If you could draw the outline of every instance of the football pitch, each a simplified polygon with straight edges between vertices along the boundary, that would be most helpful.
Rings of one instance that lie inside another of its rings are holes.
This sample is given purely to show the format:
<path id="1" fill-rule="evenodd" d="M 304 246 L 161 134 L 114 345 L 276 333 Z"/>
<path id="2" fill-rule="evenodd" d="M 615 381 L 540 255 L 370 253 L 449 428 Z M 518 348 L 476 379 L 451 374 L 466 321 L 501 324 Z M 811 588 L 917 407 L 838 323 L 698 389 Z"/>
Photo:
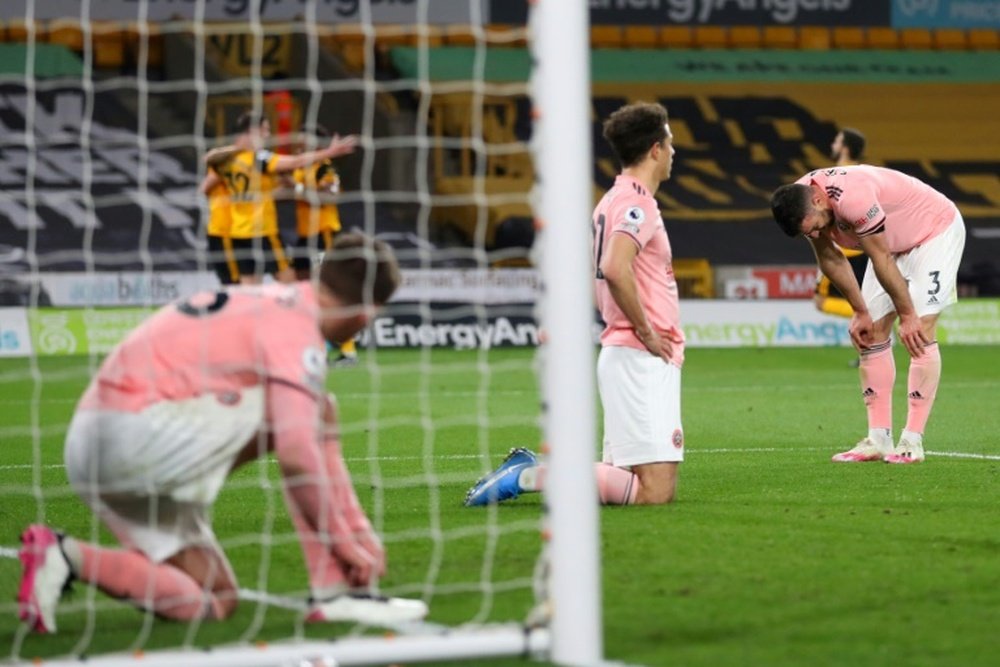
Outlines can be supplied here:
<path id="1" fill-rule="evenodd" d="M 996 622 L 1000 604 L 1000 436 L 1000 347 L 944 347 L 943 379 L 925 439 L 928 457 L 923 465 L 832 464 L 829 457 L 866 434 L 864 413 L 850 349 L 689 350 L 683 378 L 683 415 L 688 449 L 675 505 L 667 507 L 603 508 L 601 518 L 605 653 L 609 659 L 644 665 L 853 665 L 996 665 Z M 537 446 L 539 400 L 531 350 L 363 352 L 360 367 L 330 372 L 329 387 L 338 396 L 344 428 L 344 451 L 362 500 L 386 536 L 390 562 L 384 588 L 400 595 L 427 596 L 433 623 L 522 620 L 532 605 L 531 577 L 539 549 L 540 496 L 529 495 L 495 509 L 462 507 L 467 487 L 515 445 Z M 95 363 L 87 358 L 0 360 L 0 547 L 12 548 L 25 524 L 39 519 L 77 536 L 111 542 L 68 488 L 61 464 L 64 430 Z M 15 618 L 19 562 L 0 557 L 0 661 L 51 656 L 306 637 L 337 637 L 356 631 L 348 626 L 303 626 L 296 610 L 246 599 L 233 618 L 221 623 L 181 624 L 161 621 L 82 586 L 60 606 L 58 635 L 25 637 Z M 244 589 L 301 599 L 307 586 L 301 556 L 284 509 L 276 466 L 267 462 L 248 466 L 222 491 L 213 522 Z M 904 422 L 906 358 L 897 349 L 896 436 Z M 480 664 L 522 664 L 508 659 Z"/>

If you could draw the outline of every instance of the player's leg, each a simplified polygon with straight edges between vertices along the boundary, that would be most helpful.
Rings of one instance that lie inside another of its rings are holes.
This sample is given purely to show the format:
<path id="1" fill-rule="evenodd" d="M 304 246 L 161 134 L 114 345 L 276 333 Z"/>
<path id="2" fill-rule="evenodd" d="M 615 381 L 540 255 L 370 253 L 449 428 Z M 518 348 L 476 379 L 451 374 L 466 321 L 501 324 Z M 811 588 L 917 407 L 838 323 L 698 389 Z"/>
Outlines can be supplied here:
<path id="1" fill-rule="evenodd" d="M 296 279 L 302 281 L 311 279 L 313 263 L 312 259 L 315 249 L 315 237 L 302 236 L 298 236 L 292 249 L 292 265 Z"/>
<path id="2" fill-rule="evenodd" d="M 61 538 L 45 526 L 31 526 L 24 532 L 22 558 L 24 572 L 19 597 L 22 615 L 40 631 L 54 631 L 55 608 L 65 583 L 73 576 L 166 617 L 175 619 L 222 618 L 232 613 L 236 603 L 236 583 L 229 566 L 212 533 L 206 512 L 223 480 L 259 427 L 257 415 L 263 413 L 263 391 L 248 388 L 237 403 L 220 402 L 212 394 L 183 401 L 157 403 L 139 413 L 81 410 L 73 417 L 66 439 L 66 471 L 73 488 L 119 539 L 124 548 L 107 548 L 70 538 Z M 156 493 L 170 479 L 170 495 Z"/>
<path id="3" fill-rule="evenodd" d="M 225 285 L 239 284 L 239 274 L 232 248 L 231 240 L 227 237 L 209 235 L 207 238 L 210 263 L 221 284 Z"/>
<path id="4" fill-rule="evenodd" d="M 683 458 L 683 432 L 680 421 L 680 369 L 641 351 L 624 348 L 609 347 L 602 350 L 598 365 L 599 388 L 604 409 L 604 461 L 595 465 L 595 473 L 600 501 L 604 504 L 622 505 L 635 504 L 658 504 L 670 502 L 675 498 L 678 464 Z M 547 471 L 532 451 L 522 448 L 512 450 L 498 468 L 480 479 L 466 494 L 465 505 L 476 506 L 499 502 L 543 489 Z"/>
<path id="5" fill-rule="evenodd" d="M 680 462 L 684 455 L 684 441 L 681 417 L 681 369 L 639 350 L 629 348 L 607 347 L 602 350 L 598 363 L 598 384 L 604 415 L 603 461 L 622 473 L 607 473 L 607 487 L 602 490 L 602 502 L 609 504 L 662 504 L 674 501 Z M 630 474 L 635 478 L 629 485 L 629 493 L 616 499 L 609 495 L 614 485 L 624 483 L 622 472 Z"/>
<path id="6" fill-rule="evenodd" d="M 173 502 L 169 497 L 118 499 L 114 507 L 106 506 L 101 512 L 101 518 L 127 548 L 109 548 L 66 537 L 62 541 L 62 549 L 73 573 L 80 580 L 95 586 L 112 597 L 129 600 L 137 606 L 172 620 L 222 619 L 231 615 L 238 604 L 238 586 L 229 562 L 215 540 L 206 517 L 206 507 Z M 147 526 L 151 505 L 157 505 L 155 527 Z"/>
<path id="7" fill-rule="evenodd" d="M 249 238 L 234 238 L 230 240 L 236 264 L 240 285 L 257 285 L 262 283 L 263 275 L 263 263 L 259 239 Z"/>
<path id="8" fill-rule="evenodd" d="M 61 535 L 46 526 L 32 524 L 23 532 L 21 556 L 23 575 L 18 597 L 21 619 L 26 621 L 38 632 L 56 632 L 55 611 L 60 597 L 74 578 L 95 586 L 112 597 L 128 600 L 137 606 L 169 619 L 188 620 L 199 618 L 221 619 L 230 615 L 236 607 L 238 587 L 227 560 L 210 535 L 196 534 L 167 532 L 179 524 L 168 519 L 155 530 L 142 531 L 141 527 L 105 508 L 100 515 L 128 548 L 108 548 Z M 205 543 L 180 546 L 186 539 L 196 539 Z"/>
<path id="9" fill-rule="evenodd" d="M 290 283 L 296 281 L 296 273 L 281 239 L 277 234 L 271 234 L 264 240 L 266 257 L 265 264 L 265 272 L 272 274 L 277 281 L 285 283 Z"/>
<path id="10" fill-rule="evenodd" d="M 891 333 L 896 314 L 890 297 L 878 282 L 873 269 L 869 266 L 862 283 L 862 294 L 873 320 L 873 343 L 866 349 L 860 350 L 859 370 L 861 394 L 866 408 L 868 424 L 868 434 L 851 449 L 834 455 L 832 460 L 836 462 L 862 462 L 879 461 L 893 452 L 892 429 L 892 394 L 896 373 L 892 347 Z"/>
<path id="11" fill-rule="evenodd" d="M 889 463 L 912 463 L 924 460 L 923 434 L 935 400 L 941 376 L 942 362 L 936 332 L 938 318 L 943 310 L 957 301 L 957 275 L 965 243 L 965 225 L 959 214 L 948 230 L 912 251 L 900 260 L 909 282 L 909 291 L 927 339 L 933 342 L 924 347 L 924 355 L 910 359 L 908 378 L 908 410 L 906 426 L 892 456 L 885 458 Z"/>

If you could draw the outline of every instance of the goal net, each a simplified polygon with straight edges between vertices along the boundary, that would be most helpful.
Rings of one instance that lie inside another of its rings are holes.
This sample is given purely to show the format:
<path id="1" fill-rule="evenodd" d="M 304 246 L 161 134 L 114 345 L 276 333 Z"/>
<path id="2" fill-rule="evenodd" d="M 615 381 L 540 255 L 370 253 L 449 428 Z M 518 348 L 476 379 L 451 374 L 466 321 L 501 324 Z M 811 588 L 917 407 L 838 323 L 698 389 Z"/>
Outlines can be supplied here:
<path id="1" fill-rule="evenodd" d="M 0 4 L 0 339 L 0 471 L 0 562 L 5 600 L 14 600 L 20 573 L 17 536 L 28 523 L 44 523 L 84 540 L 111 546 L 116 540 L 70 489 L 63 464 L 63 442 L 76 402 L 108 351 L 158 306 L 219 285 L 215 253 L 205 240 L 210 204 L 199 192 L 206 151 L 232 141 L 236 117 L 250 109 L 271 122 L 271 149 L 281 154 L 321 146 L 315 127 L 360 138 L 356 153 L 337 159 L 339 223 L 391 243 L 403 269 L 403 285 L 379 318 L 359 336 L 357 365 L 331 368 L 327 387 L 338 398 L 343 449 L 359 497 L 388 551 L 381 593 L 424 600 L 431 610 L 427 622 L 376 631 L 360 625 L 305 623 L 308 585 L 297 536 L 283 503 L 280 475 L 272 457 L 247 466 L 228 479 L 212 510 L 213 528 L 241 583 L 238 610 L 226 621 L 167 622 L 80 584 L 57 607 L 58 633 L 39 636 L 17 622 L 18 604 L 0 601 L 0 659 L 51 664 L 350 665 L 532 655 L 563 664 L 597 664 L 602 654 L 595 493 L 590 465 L 594 446 L 593 383 L 589 265 L 590 131 L 586 3 L 538 3 L 525 26 L 494 23 L 491 0 L 356 2 L 345 0 L 6 0 Z M 463 508 L 464 492 L 517 445 L 546 452 L 550 468 L 546 493 L 507 507 Z M 277 208 L 280 232 L 290 246 L 296 234 L 296 208 L 317 202 L 280 183 Z"/>

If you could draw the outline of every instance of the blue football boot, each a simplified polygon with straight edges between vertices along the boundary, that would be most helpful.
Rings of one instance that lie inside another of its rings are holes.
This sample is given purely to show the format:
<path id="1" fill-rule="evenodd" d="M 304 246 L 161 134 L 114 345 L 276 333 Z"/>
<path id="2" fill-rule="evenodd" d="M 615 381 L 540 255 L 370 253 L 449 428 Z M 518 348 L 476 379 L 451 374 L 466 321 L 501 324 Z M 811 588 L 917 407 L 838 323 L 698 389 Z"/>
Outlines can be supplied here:
<path id="1" fill-rule="evenodd" d="M 522 491 L 518 483 L 520 472 L 526 468 L 538 465 L 538 460 L 536 455 L 527 448 L 512 448 L 508 455 L 496 469 L 479 479 L 474 486 L 469 489 L 464 502 L 464 506 L 482 506 L 518 497 Z"/>

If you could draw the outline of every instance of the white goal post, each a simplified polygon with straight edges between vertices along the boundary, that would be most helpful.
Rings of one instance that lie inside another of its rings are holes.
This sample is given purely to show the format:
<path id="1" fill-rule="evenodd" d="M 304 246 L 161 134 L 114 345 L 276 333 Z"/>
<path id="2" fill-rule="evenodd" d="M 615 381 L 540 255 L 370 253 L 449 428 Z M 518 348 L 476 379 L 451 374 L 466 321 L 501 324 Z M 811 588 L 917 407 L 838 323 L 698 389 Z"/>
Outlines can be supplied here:
<path id="1" fill-rule="evenodd" d="M 397 628 L 393 637 L 353 635 L 326 641 L 291 637 L 273 642 L 218 646 L 209 650 L 188 648 L 44 660 L 45 665 L 174 667 L 183 664 L 237 667 L 367 665 L 457 660 L 527 655 L 563 665 L 598 665 L 603 663 L 598 495 L 593 470 L 596 440 L 592 281 L 589 219 L 592 206 L 592 171 L 588 4 L 581 1 L 541 0 L 531 4 L 527 34 L 533 61 L 530 85 L 533 124 L 531 147 L 537 183 L 531 197 L 538 232 L 533 253 L 545 286 L 536 313 L 545 340 L 538 350 L 543 413 L 541 421 L 549 469 L 545 490 L 539 575 L 537 607 L 524 610 L 524 622 L 443 626 L 430 623 Z M 77 8 L 64 18 L 78 21 L 84 35 L 82 93 L 86 100 L 79 136 L 85 155 L 81 182 L 82 200 L 89 218 L 97 218 L 101 198 L 89 190 L 101 168 L 90 160 L 88 127 L 102 121 L 94 116 L 93 95 L 112 88 L 113 81 L 95 82 L 92 18 L 98 7 L 115 1 L 133 6 L 130 0 L 53 0 L 50 7 Z M 145 168 L 151 153 L 171 143 L 146 138 L 151 91 L 169 92 L 170 82 L 147 81 L 151 33 L 161 29 L 151 18 L 136 29 L 138 63 L 135 85 L 138 149 L 145 160 L 139 167 L 143 237 L 147 242 L 157 201 L 169 200 L 145 189 L 154 179 Z M 198 113 L 205 115 L 209 88 L 215 85 L 227 90 L 227 83 L 205 81 L 205 28 L 201 21 L 225 0 L 189 0 L 190 16 L 165 23 L 167 31 L 182 32 L 181 22 L 195 38 L 195 83 L 182 93 L 196 98 Z M 247 13 L 246 32 L 255 35 L 250 89 L 257 111 L 268 88 L 261 74 L 263 21 L 259 7 L 264 0 L 247 0 L 255 8 Z M 32 72 L 36 35 L 33 26 L 27 32 L 28 67 L 21 83 L 28 99 L 24 149 L 33 154 L 36 129 L 30 116 L 36 85 Z M 364 94 L 364 114 L 371 115 L 376 93 L 386 90 L 373 76 L 374 43 L 370 23 L 364 47 L 368 53 L 362 81 L 355 87 Z M 301 6 L 306 38 L 314 42 L 302 57 L 315 69 L 317 56 L 316 6 L 326 0 L 293 0 Z M 372 166 L 368 149 L 361 169 L 361 189 L 350 195 L 369 212 L 376 203 L 371 188 Z M 469 15 L 482 21 L 470 30 L 482 43 L 488 0 L 454 0 L 469 4 Z M 25 9 L 24 24 L 33 25 L 49 0 L 15 0 Z M 430 141 L 424 127 L 397 145 L 414 145 L 422 158 L 428 158 Z M 430 200 L 426 159 L 416 161 L 418 195 Z M 211 146 L 197 130 L 202 120 L 198 117 L 187 147 L 201 156 Z M 42 199 L 31 183 L 16 197 L 32 212 Z M 13 646 L 0 648 L 0 656 L 31 659 L 16 652 L 28 630 L 21 628 Z M 316 121 L 320 108 L 317 97 L 302 111 L 307 120 Z M 146 246 L 134 249 L 149 274 L 153 265 Z M 327 90 L 314 72 L 305 86 L 312 92 Z M 426 16 L 433 0 L 414 0 L 418 16 Z M 138 0 L 138 15 L 145 20 L 154 0 Z M 0 556 L 17 555 L 5 535 Z M 370 20 L 370 4 L 361 0 L 360 18 Z M 88 637 L 100 633 L 100 617 L 94 618 Z M 31 254 L 38 230 L 31 228 L 27 251 Z M 44 504 L 41 482 L 35 479 L 33 491 Z M 473 82 L 473 95 L 482 97 L 485 84 Z M 35 157 L 29 156 L 29 181 L 34 179 Z M 45 381 L 35 362 L 36 387 Z M 365 117 L 360 126 L 370 131 L 373 118 Z M 480 134 L 482 118 L 474 119 L 473 131 Z M 90 231 L 80 253 L 90 252 Z M 427 220 L 418 220 L 417 231 L 426 231 Z M 378 500 L 375 512 L 390 512 Z M 362 137 L 367 149 L 372 148 L 372 137 Z M 0 501 L 10 491 L 0 484 Z M 417 118 L 426 122 L 426 108 L 422 108 Z M 383 149 L 396 138 L 381 139 Z M 431 85 L 421 80 L 417 93 Z M 36 452 L 35 471 L 43 468 Z M 472 150 L 487 151 L 474 141 Z M 484 511 L 482 521 L 494 520 Z M 481 199 L 483 192 L 466 193 Z M 8 603 L 0 612 L 13 611 Z"/>

